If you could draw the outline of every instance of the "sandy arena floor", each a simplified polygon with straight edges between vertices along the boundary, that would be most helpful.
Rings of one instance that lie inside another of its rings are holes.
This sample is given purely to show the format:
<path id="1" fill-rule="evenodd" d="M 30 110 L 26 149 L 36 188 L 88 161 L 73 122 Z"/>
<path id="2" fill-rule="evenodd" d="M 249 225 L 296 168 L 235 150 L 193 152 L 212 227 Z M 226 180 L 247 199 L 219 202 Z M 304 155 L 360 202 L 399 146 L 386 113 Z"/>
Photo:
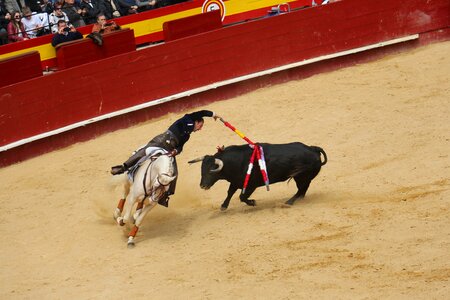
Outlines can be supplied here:
<path id="1" fill-rule="evenodd" d="M 193 135 L 178 159 L 180 175 L 177 193 L 171 200 L 169 209 L 158 206 L 147 216 L 134 249 L 127 249 L 125 232 L 113 222 L 112 213 L 121 193 L 111 188 L 110 166 L 124 161 L 132 150 L 164 130 L 182 114 L 176 114 L 113 133 L 0 170 L 1 238 L 0 299 L 323 299 L 448 299 L 450 292 L 450 42 L 431 45 L 362 65 L 262 89 L 234 99 L 214 103 L 203 108 L 216 111 L 255 141 L 277 143 L 296 141 L 324 147 L 330 160 L 311 185 L 306 198 L 289 209 L 280 205 L 296 191 L 294 182 L 273 185 L 270 193 L 261 188 L 253 196 L 259 206 L 248 207 L 240 203 L 236 193 L 227 212 L 220 212 L 219 207 L 226 195 L 227 183 L 220 182 L 207 192 L 199 188 L 200 164 L 188 166 L 187 161 L 201 155 L 214 153 L 216 144 L 241 144 L 242 140 L 219 122 L 207 119 L 203 130 Z"/>

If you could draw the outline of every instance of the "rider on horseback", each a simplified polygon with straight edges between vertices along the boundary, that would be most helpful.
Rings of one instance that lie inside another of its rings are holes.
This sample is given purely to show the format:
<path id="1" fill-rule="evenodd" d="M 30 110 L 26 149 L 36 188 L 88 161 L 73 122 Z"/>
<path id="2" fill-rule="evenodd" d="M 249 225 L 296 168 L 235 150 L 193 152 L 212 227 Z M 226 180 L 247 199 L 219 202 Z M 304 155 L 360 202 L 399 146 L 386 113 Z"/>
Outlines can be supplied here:
<path id="1" fill-rule="evenodd" d="M 137 150 L 127 161 L 120 165 L 112 167 L 111 172 L 112 175 L 121 174 L 128 171 L 142 158 L 146 155 L 146 149 L 150 147 L 159 147 L 164 149 L 171 153 L 172 157 L 181 153 L 184 145 L 189 139 L 191 133 L 199 130 L 203 127 L 204 121 L 203 117 L 212 117 L 216 120 L 221 117 L 209 110 L 202 110 L 188 114 L 187 114 L 173 123 L 167 131 L 154 137 L 147 145 Z M 176 179 L 170 185 L 167 197 L 170 195 L 174 194 L 176 185 Z M 176 161 L 175 159 L 174 164 L 175 171 L 177 171 Z"/>

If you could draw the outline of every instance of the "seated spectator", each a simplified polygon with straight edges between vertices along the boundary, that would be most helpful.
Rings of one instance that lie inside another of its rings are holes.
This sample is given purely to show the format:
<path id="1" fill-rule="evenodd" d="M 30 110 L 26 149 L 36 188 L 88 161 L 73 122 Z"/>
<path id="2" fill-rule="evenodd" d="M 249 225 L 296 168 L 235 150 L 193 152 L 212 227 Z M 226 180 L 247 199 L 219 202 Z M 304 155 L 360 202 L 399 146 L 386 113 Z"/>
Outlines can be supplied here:
<path id="1" fill-rule="evenodd" d="M 136 2 L 136 0 L 117 0 L 119 1 L 119 5 L 126 16 L 127 15 L 134 14 L 138 13 L 138 8 L 139 8 Z"/>
<path id="2" fill-rule="evenodd" d="M 91 24 L 96 23 L 97 16 L 101 11 L 101 0 L 82 0 L 80 4 L 80 8 L 82 9 L 82 14 L 85 24 Z"/>
<path id="3" fill-rule="evenodd" d="M 45 12 L 41 12 L 43 13 L 37 13 L 36 15 L 40 20 L 43 25 L 44 29 L 44 33 L 42 34 L 50 34 L 51 32 L 51 26 L 49 26 L 49 15 Z M 39 34 L 38 35 L 39 37 Z"/>
<path id="4" fill-rule="evenodd" d="M 4 2 L 3 0 L 6 10 L 7 11 L 11 13 L 11 12 L 20 11 L 21 7 L 20 5 L 19 7 L 19 0 L 5 0 Z"/>
<path id="5" fill-rule="evenodd" d="M 2 16 L 7 15 L 5 14 L 9 12 L 6 8 L 4 1 L 5 0 L 0 0 L 0 16 Z"/>
<path id="6" fill-rule="evenodd" d="M 59 44 L 66 42 L 77 40 L 83 38 L 82 34 L 76 30 L 74 26 L 68 26 L 66 21 L 62 20 L 59 20 L 57 25 L 58 27 L 58 31 L 54 36 L 52 40 L 52 45 L 55 47 Z"/>
<path id="7" fill-rule="evenodd" d="M 136 4 L 138 5 L 138 12 L 146 11 L 149 10 L 156 8 L 157 4 L 157 1 L 155 0 L 136 0 Z"/>
<path id="8" fill-rule="evenodd" d="M 13 14 L 13 17 L 7 26 L 8 38 L 10 42 L 15 42 L 22 41 L 30 39 L 29 38 L 27 34 L 21 21 L 21 16 L 19 11 L 15 11 Z"/>
<path id="9" fill-rule="evenodd" d="M 69 23 L 69 20 L 67 14 L 62 11 L 62 6 L 61 4 L 57 2 L 54 6 L 54 11 L 49 16 L 49 26 L 51 26 L 51 29 L 52 33 L 57 33 L 58 31 L 58 23 L 60 20 L 64 20 L 67 23 Z"/>
<path id="10" fill-rule="evenodd" d="M 75 28 L 81 27 L 86 25 L 83 19 L 82 12 L 82 10 L 79 5 L 75 3 L 75 0 L 63 0 L 64 2 L 62 6 L 62 10 L 68 17 L 70 25 L 71 23 Z"/>
<path id="11" fill-rule="evenodd" d="M 54 9 L 52 1 L 46 0 L 41 0 L 41 9 L 43 13 L 47 13 L 49 16 L 54 10 Z"/>
<path id="12" fill-rule="evenodd" d="M 189 0 L 158 0 L 155 8 L 158 8 L 172 5 L 188 1 Z"/>
<path id="13" fill-rule="evenodd" d="M 125 14 L 121 9 L 118 0 L 104 0 L 101 4 L 101 10 L 105 15 L 108 20 L 113 18 L 117 18 L 120 17 Z"/>
<path id="14" fill-rule="evenodd" d="M 38 15 L 36 14 L 33 15 L 31 9 L 28 7 L 24 7 L 22 11 L 23 15 L 22 22 L 24 26 L 24 28 L 30 39 L 35 38 L 38 36 L 44 35 L 44 25 Z"/>
<path id="15" fill-rule="evenodd" d="M 96 32 L 102 34 L 108 33 L 121 29 L 119 25 L 118 25 L 113 21 L 107 21 L 105 15 L 103 14 L 99 14 L 97 18 L 97 23 L 93 25 L 92 30 L 92 32 Z"/>
<path id="16" fill-rule="evenodd" d="M 3 6 L 3 9 L 1 4 L 0 6 L 0 45 L 3 45 L 8 43 L 8 39 L 7 26 L 11 19 L 11 14 L 5 10 Z"/>
<path id="17" fill-rule="evenodd" d="M 24 7 L 29 7 L 31 11 L 37 13 L 41 13 L 42 11 L 40 4 L 40 0 L 25 0 L 24 2 L 25 6 L 22 6 L 22 11 Z"/>

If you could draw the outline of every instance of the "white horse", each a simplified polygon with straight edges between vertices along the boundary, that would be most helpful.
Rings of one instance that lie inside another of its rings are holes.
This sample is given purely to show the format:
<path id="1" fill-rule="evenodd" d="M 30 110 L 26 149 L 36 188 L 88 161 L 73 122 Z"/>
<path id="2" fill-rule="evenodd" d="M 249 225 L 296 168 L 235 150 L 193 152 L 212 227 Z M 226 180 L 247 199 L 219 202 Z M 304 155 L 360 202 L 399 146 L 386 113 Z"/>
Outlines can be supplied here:
<path id="1" fill-rule="evenodd" d="M 129 248 L 134 247 L 134 239 L 145 216 L 158 202 L 165 195 L 169 188 L 169 185 L 176 177 L 174 165 L 174 158 L 167 153 L 164 149 L 159 148 L 158 150 L 153 152 L 146 160 L 139 165 L 134 173 L 134 177 L 128 175 L 124 187 L 124 194 L 122 199 L 120 199 L 117 207 L 114 212 L 114 218 L 121 227 L 130 221 L 134 225 L 129 234 L 127 243 Z M 132 210 L 135 203 L 137 204 L 135 213 L 132 216 Z"/>

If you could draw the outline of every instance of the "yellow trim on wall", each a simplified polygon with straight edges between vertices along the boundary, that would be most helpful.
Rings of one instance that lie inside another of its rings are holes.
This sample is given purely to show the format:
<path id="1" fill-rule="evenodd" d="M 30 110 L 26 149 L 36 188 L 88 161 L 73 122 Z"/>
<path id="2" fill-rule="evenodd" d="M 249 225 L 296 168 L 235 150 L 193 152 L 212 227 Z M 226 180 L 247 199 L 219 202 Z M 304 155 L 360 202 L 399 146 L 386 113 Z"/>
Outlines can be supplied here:
<path id="1" fill-rule="evenodd" d="M 47 44 L 45 44 L 37 46 L 19 50 L 8 53 L 7 53 L 0 55 L 0 59 L 3 59 L 30 52 L 34 51 L 38 51 L 40 53 L 40 57 L 41 61 L 51 59 L 56 57 L 56 53 L 55 48 L 49 43 Z"/>

